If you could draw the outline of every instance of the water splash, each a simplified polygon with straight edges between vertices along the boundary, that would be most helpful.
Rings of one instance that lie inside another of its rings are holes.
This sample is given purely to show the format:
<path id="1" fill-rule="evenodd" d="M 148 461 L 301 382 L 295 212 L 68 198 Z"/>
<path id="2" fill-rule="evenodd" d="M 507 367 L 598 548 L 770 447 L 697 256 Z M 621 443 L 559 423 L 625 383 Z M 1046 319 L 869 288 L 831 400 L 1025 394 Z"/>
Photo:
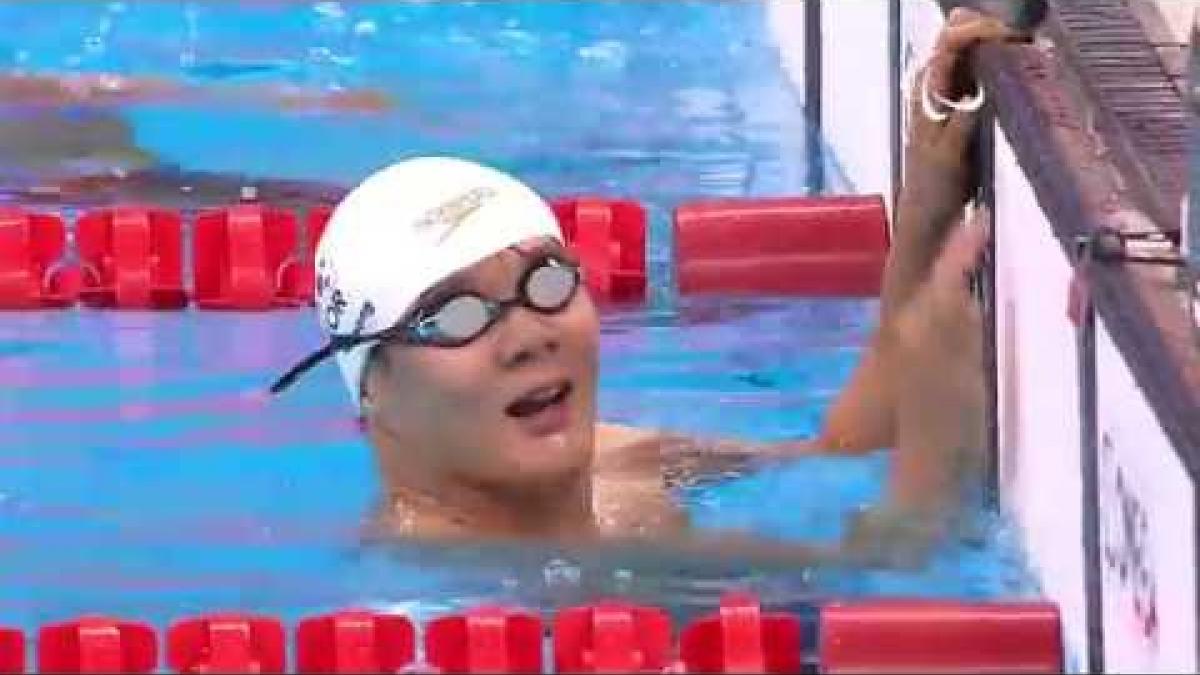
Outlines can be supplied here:
<path id="1" fill-rule="evenodd" d="M 582 571 L 580 566 L 568 562 L 560 558 L 554 558 L 547 563 L 543 569 L 543 580 L 548 588 L 579 587 L 582 577 Z"/>

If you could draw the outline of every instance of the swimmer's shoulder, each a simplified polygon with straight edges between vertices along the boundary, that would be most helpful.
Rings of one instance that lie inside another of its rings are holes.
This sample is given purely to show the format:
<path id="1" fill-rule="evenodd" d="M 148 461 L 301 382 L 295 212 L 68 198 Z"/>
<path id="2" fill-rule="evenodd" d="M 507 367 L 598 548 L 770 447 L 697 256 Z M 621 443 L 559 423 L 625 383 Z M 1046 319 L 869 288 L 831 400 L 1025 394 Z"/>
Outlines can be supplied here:
<path id="1" fill-rule="evenodd" d="M 606 423 L 597 423 L 595 434 L 595 469 L 602 472 L 660 471 L 664 448 L 669 436 L 658 430 Z"/>
<path id="2" fill-rule="evenodd" d="M 663 468 L 664 447 L 669 436 L 656 430 L 609 424 L 597 424 L 593 481 L 593 496 L 598 528 L 603 534 L 622 536 L 657 536 L 686 530 L 688 526 L 686 513 L 669 492 Z"/>
<path id="3" fill-rule="evenodd" d="M 789 453 L 793 444 L 757 445 L 738 440 L 706 438 L 699 438 L 660 430 L 601 423 L 596 426 L 595 467 L 599 473 L 639 473 L 644 472 L 680 476 L 712 470 L 723 472 L 734 466 L 756 458 L 760 459 Z"/>
<path id="4" fill-rule="evenodd" d="M 705 438 L 659 430 L 608 424 L 596 424 L 596 453 L 594 467 L 598 475 L 633 476 L 657 476 L 671 485 L 682 485 L 710 479 L 723 479 L 731 474 L 764 468 L 775 462 L 808 455 L 828 453 L 819 442 L 808 439 L 768 442 L 755 442 L 733 438 Z"/>

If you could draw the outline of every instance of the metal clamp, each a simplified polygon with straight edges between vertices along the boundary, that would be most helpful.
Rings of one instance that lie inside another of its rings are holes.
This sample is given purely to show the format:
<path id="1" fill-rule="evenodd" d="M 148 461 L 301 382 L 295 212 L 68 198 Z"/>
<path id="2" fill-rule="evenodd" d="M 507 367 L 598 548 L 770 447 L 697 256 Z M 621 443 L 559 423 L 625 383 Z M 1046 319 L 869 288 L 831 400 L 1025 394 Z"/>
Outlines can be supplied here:
<path id="1" fill-rule="evenodd" d="M 1158 265 L 1176 267 L 1186 267 L 1186 261 L 1177 249 L 1177 242 L 1166 233 L 1151 230 L 1137 231 L 1120 230 L 1110 227 L 1102 227 L 1076 238 L 1077 252 L 1081 258 L 1104 263 L 1126 263 Z"/>
<path id="2" fill-rule="evenodd" d="M 1178 281 L 1193 329 L 1193 336 L 1200 344 L 1200 271 L 1191 266 L 1179 248 L 1179 241 L 1168 234 L 1157 230 L 1120 230 L 1110 227 L 1101 227 L 1087 234 L 1076 237 L 1077 276 L 1072 284 L 1083 284 L 1081 273 L 1083 268 L 1093 262 L 1108 264 L 1140 264 L 1171 267 L 1178 269 Z M 1084 290 L 1081 285 L 1076 291 Z"/>

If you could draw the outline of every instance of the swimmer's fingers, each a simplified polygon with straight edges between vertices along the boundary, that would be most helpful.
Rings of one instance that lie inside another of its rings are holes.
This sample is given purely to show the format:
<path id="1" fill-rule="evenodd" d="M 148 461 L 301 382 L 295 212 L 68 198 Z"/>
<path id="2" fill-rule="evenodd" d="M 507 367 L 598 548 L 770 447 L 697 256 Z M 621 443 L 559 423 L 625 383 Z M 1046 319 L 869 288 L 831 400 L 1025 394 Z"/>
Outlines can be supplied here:
<path id="1" fill-rule="evenodd" d="M 970 109 L 953 109 L 938 101 L 936 97 L 952 100 L 950 84 L 964 56 L 969 49 L 984 42 L 1011 40 L 1019 35 L 996 18 L 965 8 L 956 8 L 950 14 L 937 40 L 931 56 L 917 74 L 910 91 L 908 136 L 911 143 L 922 146 L 948 146 L 935 152 L 955 162 L 964 149 L 978 121 L 978 111 Z M 965 94 L 968 101 L 981 94 L 975 85 Z"/>
<path id="2" fill-rule="evenodd" d="M 963 7 L 959 7 L 951 11 L 941 32 L 938 37 L 929 61 L 929 87 L 934 92 L 946 97 L 950 89 L 949 84 L 960 61 L 970 49 L 984 42 L 997 42 L 1017 38 L 1017 33 L 998 19 Z"/>
<path id="3" fill-rule="evenodd" d="M 930 281 L 936 304 L 944 311 L 961 309 L 965 300 L 972 305 L 969 284 L 969 278 L 979 262 L 988 242 L 990 214 L 986 208 L 978 208 L 951 231 L 935 263 L 930 276 Z"/>
<path id="4" fill-rule="evenodd" d="M 889 359 L 907 373 L 906 378 L 914 377 L 911 367 L 928 368 L 929 358 L 936 358 L 939 368 L 955 368 L 976 363 L 981 347 L 981 311 L 970 290 L 970 279 L 987 241 L 987 231 L 981 224 L 982 216 L 969 220 L 969 225 L 959 221 L 949 231 L 925 280 L 911 298 L 881 330 L 885 331 Z"/>
<path id="5" fill-rule="evenodd" d="M 936 48 L 949 53 L 959 53 L 980 42 L 1007 39 L 1015 37 L 1017 33 L 998 18 L 977 11 L 966 7 L 957 7 L 948 14 L 944 27 L 938 38 Z"/>
<path id="6" fill-rule="evenodd" d="M 981 213 L 965 223 L 959 223 L 948 235 L 943 248 L 930 273 L 923 312 L 927 327 L 926 339 L 935 341 L 941 351 L 944 365 L 958 364 L 972 370 L 982 359 L 982 310 L 971 292 L 970 281 L 988 241 L 985 213 Z"/>

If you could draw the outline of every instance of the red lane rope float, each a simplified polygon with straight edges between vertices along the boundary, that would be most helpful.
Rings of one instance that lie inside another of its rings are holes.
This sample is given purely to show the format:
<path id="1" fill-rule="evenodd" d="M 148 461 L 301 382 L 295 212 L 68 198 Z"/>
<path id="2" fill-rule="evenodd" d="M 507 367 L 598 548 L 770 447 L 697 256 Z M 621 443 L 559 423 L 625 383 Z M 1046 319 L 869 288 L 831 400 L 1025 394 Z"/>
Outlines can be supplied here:
<path id="1" fill-rule="evenodd" d="M 554 619 L 554 659 L 556 672 L 589 673 L 643 672 L 661 672 L 671 663 L 672 641 L 672 628 L 669 616 L 663 609 L 618 601 L 604 601 L 589 606 L 569 608 L 559 612 Z"/>
<path id="2" fill-rule="evenodd" d="M 299 622 L 296 631 L 297 673 L 343 673 L 396 672 L 411 665 L 415 659 L 416 631 L 411 621 L 405 616 L 380 614 L 367 611 L 348 610 L 305 619 Z"/>
<path id="3" fill-rule="evenodd" d="M 722 598 L 718 612 L 694 621 L 683 630 L 680 639 L 680 657 L 687 672 L 725 673 L 796 673 L 800 670 L 802 649 L 799 619 L 789 614 L 777 612 L 763 612 L 757 600 L 753 596 L 731 593 Z"/>
<path id="4" fill-rule="evenodd" d="M 966 604 L 958 602 L 887 600 L 825 605 L 821 610 L 820 621 L 819 656 L 823 672 L 830 673 L 1062 673 L 1064 665 L 1059 613 L 1056 606 L 1044 603 L 996 603 Z"/>
<path id="5" fill-rule="evenodd" d="M 14 207 L 0 207 L 0 309 L 30 309 L 67 307 L 74 304 L 77 298 L 79 281 L 77 268 L 61 264 L 66 246 L 64 219 L 55 214 L 37 213 Z"/>
<path id="6" fill-rule="evenodd" d="M 878 196 L 827 197 L 698 201 L 679 205 L 673 217 L 676 275 L 681 293 L 734 292 L 864 296 L 877 295 L 888 245 L 886 213 Z M 72 304 L 81 273 L 80 299 L 89 307 L 165 309 L 187 307 L 189 299 L 182 280 L 183 226 L 181 215 L 169 209 L 124 205 L 84 213 L 75 230 L 81 270 L 63 264 L 64 222 L 58 215 L 36 214 L 13 208 L 0 209 L 0 308 L 62 307 Z M 313 253 L 333 209 L 314 205 L 300 219 L 295 212 L 258 203 L 245 203 L 203 211 L 197 216 L 191 242 L 194 294 L 198 308 L 248 311 L 313 304 Z M 581 258 L 588 286 L 600 301 L 641 301 L 646 295 L 646 211 L 637 201 L 583 196 L 551 201 L 570 248 Z"/>
<path id="7" fill-rule="evenodd" d="M 681 630 L 675 654 L 669 617 L 663 609 L 612 599 L 558 611 L 551 628 L 555 672 L 798 672 L 806 653 L 818 657 L 820 673 L 931 673 L 1062 672 L 1064 661 L 1059 608 L 1046 602 L 967 602 L 891 599 L 826 604 L 820 608 L 818 643 L 804 645 L 797 615 L 763 610 L 754 595 L 731 593 L 722 598 L 718 611 L 692 620 Z M 295 627 L 296 671 L 287 671 L 286 634 L 282 621 L 268 616 L 228 613 L 185 617 L 168 625 L 164 638 L 167 667 L 177 673 L 301 672 L 306 673 L 393 672 L 430 666 L 441 672 L 542 672 L 544 640 L 540 614 L 523 609 L 486 605 L 432 619 L 424 628 L 424 659 L 418 660 L 416 649 L 420 627 L 404 615 L 348 609 L 301 619 Z M 159 664 L 159 636 L 150 625 L 117 618 L 87 616 L 38 628 L 37 665 L 40 672 L 156 672 Z M 25 673 L 25 637 L 20 630 L 0 628 L 0 673 Z"/>
<path id="8" fill-rule="evenodd" d="M 551 202 L 569 248 L 578 255 L 583 265 L 587 286 L 599 300 L 620 302 L 644 300 L 646 289 L 646 212 L 637 201 L 591 197 L 559 198 Z"/>
<path id="9" fill-rule="evenodd" d="M 0 673 L 9 674 L 23 673 L 25 671 L 26 653 L 25 637 L 23 632 L 18 629 L 8 628 L 0 628 Z"/>
<path id="10" fill-rule="evenodd" d="M 886 210 L 879 196 L 836 196 L 794 198 L 702 200 L 680 205 L 674 212 L 675 272 L 680 293 L 750 293 L 831 296 L 874 296 L 879 294 L 883 269 L 889 243 Z"/>
<path id="11" fill-rule="evenodd" d="M 39 631 L 37 650 L 38 671 L 45 673 L 150 673 L 156 670 L 159 658 L 156 632 L 151 626 L 141 623 L 99 616 L 92 616 L 42 627 Z"/>
<path id="12" fill-rule="evenodd" d="M 293 211 L 257 204 L 241 204 L 229 207 L 204 211 L 196 217 L 193 245 L 194 282 L 197 307 L 202 309 L 251 311 L 308 304 L 311 297 L 311 272 L 304 272 L 307 261 L 296 254 L 298 236 L 296 215 Z"/>
<path id="13" fill-rule="evenodd" d="M 168 630 L 168 659 L 170 668 L 178 673 L 280 673 L 285 671 L 286 659 L 286 642 L 284 628 L 279 620 L 271 617 L 231 613 L 220 613 L 186 619 L 174 623 Z"/>
<path id="14" fill-rule="evenodd" d="M 436 618 L 428 624 L 425 634 L 425 658 L 428 663 L 444 672 L 475 673 L 542 673 L 542 622 L 537 614 L 520 609 L 495 606 L 481 606 L 459 614 Z"/>
<path id="15" fill-rule="evenodd" d="M 182 273 L 183 236 L 181 219 L 178 213 L 164 209 L 135 206 L 119 206 L 91 211 L 81 216 L 76 225 L 76 241 L 82 273 L 81 301 L 88 306 L 98 308 L 143 309 L 177 309 L 187 306 L 189 300 L 183 284 Z"/>

